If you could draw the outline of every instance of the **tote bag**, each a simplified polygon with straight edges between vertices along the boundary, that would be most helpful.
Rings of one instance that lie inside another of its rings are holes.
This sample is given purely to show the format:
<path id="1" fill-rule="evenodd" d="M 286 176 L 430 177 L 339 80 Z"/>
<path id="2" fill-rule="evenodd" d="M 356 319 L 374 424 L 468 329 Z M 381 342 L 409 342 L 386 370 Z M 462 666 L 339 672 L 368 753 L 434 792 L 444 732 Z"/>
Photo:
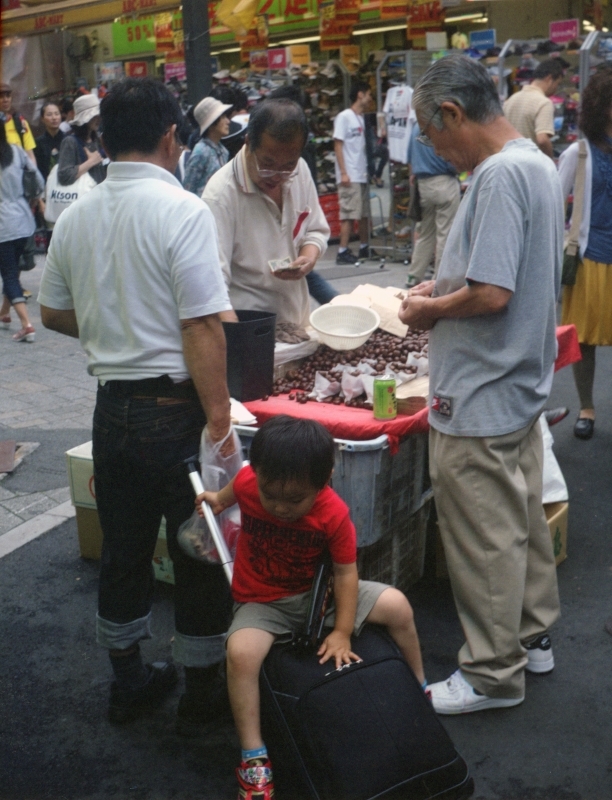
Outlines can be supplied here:
<path id="1" fill-rule="evenodd" d="M 55 224 L 65 209 L 96 186 L 96 181 L 90 176 L 88 172 L 84 173 L 77 181 L 70 185 L 64 186 L 59 183 L 57 175 L 59 166 L 55 165 L 52 169 L 47 180 L 45 192 L 45 211 L 44 216 L 46 221 Z"/>

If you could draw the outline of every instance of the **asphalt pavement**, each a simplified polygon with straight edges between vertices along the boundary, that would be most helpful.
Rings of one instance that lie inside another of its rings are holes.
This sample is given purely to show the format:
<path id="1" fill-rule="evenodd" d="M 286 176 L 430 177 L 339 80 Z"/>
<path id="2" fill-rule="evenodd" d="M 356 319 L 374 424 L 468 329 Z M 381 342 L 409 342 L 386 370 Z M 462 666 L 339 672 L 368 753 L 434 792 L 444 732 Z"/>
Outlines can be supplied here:
<path id="1" fill-rule="evenodd" d="M 240 751 L 232 724 L 213 726 L 201 739 L 185 740 L 173 733 L 174 715 L 181 685 L 159 710 L 126 727 L 114 728 L 106 720 L 107 695 L 111 674 L 106 653 L 95 644 L 97 564 L 79 557 L 75 519 L 61 522 L 0 559 L 0 800 L 99 800 L 106 798 L 145 800 L 229 800 L 236 796 L 233 772 Z M 597 357 L 595 436 L 585 443 L 571 435 L 578 404 L 570 368 L 557 373 L 549 406 L 568 405 L 573 414 L 554 428 L 555 450 L 570 491 L 568 558 L 558 569 L 563 615 L 552 631 L 556 668 L 549 676 L 527 676 L 526 702 L 517 707 L 443 719 L 443 723 L 474 774 L 477 800 L 610 800 L 612 796 L 612 695 L 610 673 L 612 638 L 603 628 L 612 611 L 612 559 L 610 521 L 612 514 L 612 352 L 600 348 Z M 12 343 L 8 332 L 0 331 L 0 438 L 38 444 L 13 473 L 0 480 L 0 553 L 3 538 L 64 506 L 68 496 L 64 450 L 90 439 L 95 383 L 87 374 L 78 342 L 41 329 L 36 302 L 29 302 L 38 337 L 34 345 Z M 414 606 L 429 682 L 445 679 L 456 667 L 456 657 L 462 638 L 448 582 L 434 577 L 429 567 L 424 578 L 408 594 Z M 147 660 L 160 660 L 170 655 L 172 631 L 172 587 L 158 583 L 154 609 L 154 637 L 141 645 Z M 355 273 L 332 282 L 343 292 L 362 282 L 402 286 L 406 269 L 401 265 L 387 265 L 384 269 L 366 275 Z M 36 292 L 41 266 L 24 277 L 24 285 Z M 322 275 L 332 262 L 322 263 Z"/>

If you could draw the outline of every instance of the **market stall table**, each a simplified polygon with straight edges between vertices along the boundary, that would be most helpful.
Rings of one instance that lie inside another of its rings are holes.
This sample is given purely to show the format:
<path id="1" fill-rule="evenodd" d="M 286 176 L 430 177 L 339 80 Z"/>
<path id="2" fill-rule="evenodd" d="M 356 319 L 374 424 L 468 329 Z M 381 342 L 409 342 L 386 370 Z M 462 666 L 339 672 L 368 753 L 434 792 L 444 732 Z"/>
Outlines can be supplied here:
<path id="1" fill-rule="evenodd" d="M 330 431 L 336 440 L 336 455 L 332 485 L 349 506 L 357 531 L 359 554 L 358 567 L 362 578 L 386 582 L 405 590 L 423 575 L 426 536 L 432 499 L 428 467 L 427 433 L 429 429 L 428 407 L 411 416 L 399 415 L 393 420 L 374 420 L 371 410 L 317 402 L 298 403 L 285 396 L 272 397 L 265 401 L 259 400 L 244 403 L 260 425 L 269 419 L 280 414 L 318 421 Z M 581 359 L 575 325 L 557 327 L 558 355 L 555 364 L 555 371 Z M 247 450 L 256 428 L 238 427 L 241 439 Z"/>

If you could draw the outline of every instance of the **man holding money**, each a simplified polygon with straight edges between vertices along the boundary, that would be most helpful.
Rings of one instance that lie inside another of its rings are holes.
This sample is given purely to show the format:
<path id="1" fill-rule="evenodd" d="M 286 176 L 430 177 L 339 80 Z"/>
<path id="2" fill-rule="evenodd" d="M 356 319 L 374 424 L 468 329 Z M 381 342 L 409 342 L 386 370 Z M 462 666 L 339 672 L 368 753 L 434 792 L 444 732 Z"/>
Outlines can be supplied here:
<path id="1" fill-rule="evenodd" d="M 308 135 L 306 116 L 298 104 L 284 97 L 261 102 L 250 115 L 246 144 L 233 160 L 220 169 L 209 181 L 202 196 L 214 215 L 218 230 L 220 260 L 233 309 L 276 312 L 278 322 L 290 322 L 305 328 L 309 315 L 309 296 L 305 276 L 313 270 L 317 260 L 326 250 L 330 231 L 319 203 L 316 189 L 306 162 L 300 157 Z M 220 314 L 225 321 L 237 321 L 236 314 L 232 311 Z"/>

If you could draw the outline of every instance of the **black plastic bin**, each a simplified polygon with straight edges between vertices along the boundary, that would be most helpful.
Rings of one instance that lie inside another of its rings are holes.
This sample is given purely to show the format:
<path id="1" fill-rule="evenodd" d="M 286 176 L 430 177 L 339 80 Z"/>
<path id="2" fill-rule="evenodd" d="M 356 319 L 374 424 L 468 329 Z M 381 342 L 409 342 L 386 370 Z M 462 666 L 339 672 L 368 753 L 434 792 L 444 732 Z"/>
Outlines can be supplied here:
<path id="1" fill-rule="evenodd" d="M 259 399 L 264 395 L 269 395 L 273 389 L 275 333 L 276 314 L 258 311 L 237 310 L 238 323 L 223 322 L 227 344 L 227 379 L 231 397 L 242 402 Z"/>

